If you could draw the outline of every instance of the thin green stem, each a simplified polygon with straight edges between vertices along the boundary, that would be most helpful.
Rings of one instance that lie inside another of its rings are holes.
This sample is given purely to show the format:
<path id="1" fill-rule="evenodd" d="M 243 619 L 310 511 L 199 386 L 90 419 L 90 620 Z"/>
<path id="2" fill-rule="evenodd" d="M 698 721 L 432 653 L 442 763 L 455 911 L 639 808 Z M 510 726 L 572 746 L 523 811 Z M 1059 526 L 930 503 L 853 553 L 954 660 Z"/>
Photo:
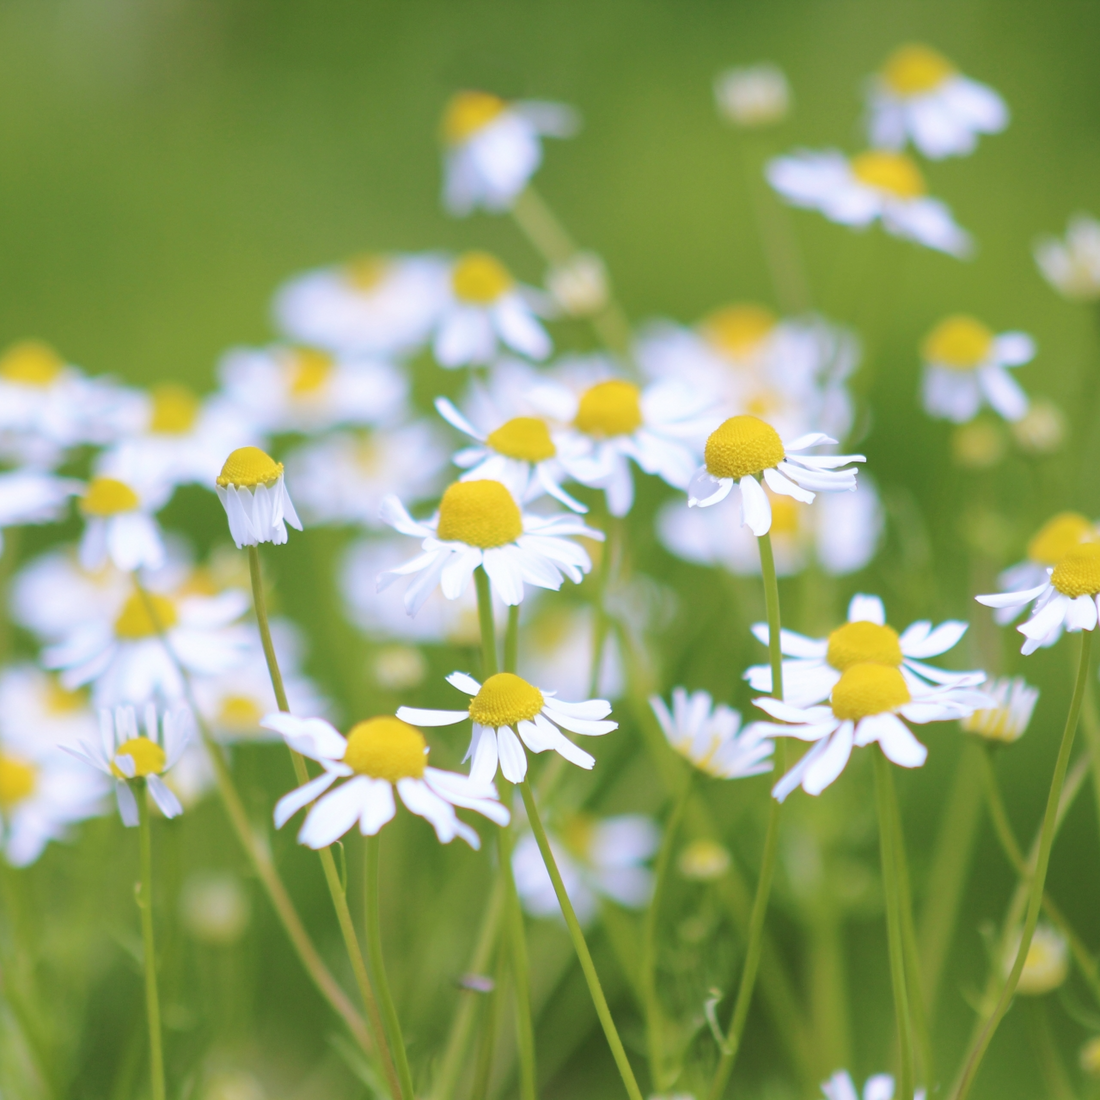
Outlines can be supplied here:
<path id="1" fill-rule="evenodd" d="M 519 619 L 520 605 L 509 606 L 507 625 L 504 646 L 504 672 L 515 673 L 518 661 L 519 627 Z"/>
<path id="2" fill-rule="evenodd" d="M 780 701 L 783 697 L 781 635 L 781 623 L 778 584 L 770 532 L 766 532 L 758 541 L 769 633 L 769 659 L 772 675 L 772 696 Z"/>
<path id="3" fill-rule="evenodd" d="M 150 822 L 145 780 L 130 780 L 130 787 L 138 803 L 140 860 L 141 876 L 137 899 L 141 913 L 147 1018 L 149 1034 L 151 1084 L 153 1100 L 165 1100 L 166 1094 L 160 1007 L 158 994 L 152 906 L 152 863 Z"/>
<path id="4" fill-rule="evenodd" d="M 1015 961 L 1002 990 L 992 1014 L 976 1037 L 967 1054 L 958 1083 L 952 1095 L 952 1100 L 963 1100 L 968 1095 L 985 1053 L 999 1024 L 1009 1007 L 1023 969 L 1042 905 L 1046 876 L 1057 823 L 1059 805 L 1088 678 L 1092 631 L 1081 631 L 1080 661 L 1075 685 L 1050 788 L 1029 892 L 1027 914 Z"/>
<path id="5" fill-rule="evenodd" d="M 288 714 L 290 710 L 270 630 L 258 548 L 254 545 L 248 547 L 249 568 L 255 613 L 260 633 L 262 645 L 277 704 L 279 710 Z"/>
<path id="6" fill-rule="evenodd" d="M 642 1100 L 642 1095 L 611 1014 L 596 970 L 579 922 L 567 893 L 558 868 L 528 780 L 524 779 L 519 785 L 530 824 L 556 895 L 586 981 L 590 995 L 627 1093 L 632 1100 Z"/>
<path id="7" fill-rule="evenodd" d="M 475 1100 L 488 1096 L 491 1082 L 501 1006 L 508 971 L 506 953 L 500 949 L 495 969 L 494 988 L 487 996 L 482 1014 L 481 1035 L 476 1054 L 472 1089 L 469 1095 Z"/>
<path id="8" fill-rule="evenodd" d="M 604 602 L 612 571 L 619 551 L 622 534 L 621 523 L 614 517 L 609 517 L 596 578 L 596 590 L 593 602 L 593 635 L 589 674 L 588 698 L 598 697 L 602 660 L 610 630 L 610 623 Z"/>
<path id="9" fill-rule="evenodd" d="M 482 644 L 482 674 L 484 680 L 498 672 L 498 665 L 490 582 L 489 578 L 482 565 L 478 566 L 474 572 L 477 600 L 478 614 Z"/>

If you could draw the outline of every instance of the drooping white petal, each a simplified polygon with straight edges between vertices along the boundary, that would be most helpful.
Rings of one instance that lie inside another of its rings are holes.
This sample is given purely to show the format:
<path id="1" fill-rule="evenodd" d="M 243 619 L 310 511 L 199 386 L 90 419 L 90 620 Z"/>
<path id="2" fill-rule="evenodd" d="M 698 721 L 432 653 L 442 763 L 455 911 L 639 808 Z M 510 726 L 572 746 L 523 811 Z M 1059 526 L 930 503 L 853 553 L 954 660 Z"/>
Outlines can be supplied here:
<path id="1" fill-rule="evenodd" d="M 347 741 L 329 722 L 321 718 L 299 718 L 283 712 L 267 714 L 260 722 L 260 726 L 280 734 L 292 749 L 316 761 L 341 760 L 346 750 Z"/>
<path id="2" fill-rule="evenodd" d="M 149 792 L 157 805 L 166 818 L 170 819 L 182 815 L 183 808 L 177 796 L 172 792 L 158 775 L 150 774 L 146 780 Z"/>
<path id="3" fill-rule="evenodd" d="M 310 804 L 330 787 L 337 777 L 335 773 L 327 771 L 282 797 L 276 805 L 273 816 L 276 829 L 280 828 L 301 809 Z"/>
<path id="4" fill-rule="evenodd" d="M 115 782 L 115 793 L 120 817 L 124 825 L 128 827 L 137 827 L 139 823 L 139 810 L 134 792 L 126 782 L 121 780 Z"/>
<path id="5" fill-rule="evenodd" d="M 469 674 L 459 671 L 455 671 L 446 677 L 447 682 L 459 690 L 472 697 L 477 695 L 481 689 L 482 685 Z"/>
<path id="6" fill-rule="evenodd" d="M 757 480 L 751 475 L 747 475 L 738 482 L 741 492 L 741 520 L 743 526 L 748 526 L 757 537 L 761 537 L 770 530 L 772 515 L 769 499 Z"/>
<path id="7" fill-rule="evenodd" d="M 497 731 L 497 745 L 501 770 L 504 777 L 513 783 L 519 783 L 523 781 L 527 770 L 527 759 L 523 748 L 516 734 L 507 726 L 502 726 Z"/>
<path id="8" fill-rule="evenodd" d="M 470 717 L 468 710 L 458 711 L 414 708 L 402 706 L 396 713 L 396 717 L 410 724 L 418 726 L 439 727 L 456 724 Z"/>

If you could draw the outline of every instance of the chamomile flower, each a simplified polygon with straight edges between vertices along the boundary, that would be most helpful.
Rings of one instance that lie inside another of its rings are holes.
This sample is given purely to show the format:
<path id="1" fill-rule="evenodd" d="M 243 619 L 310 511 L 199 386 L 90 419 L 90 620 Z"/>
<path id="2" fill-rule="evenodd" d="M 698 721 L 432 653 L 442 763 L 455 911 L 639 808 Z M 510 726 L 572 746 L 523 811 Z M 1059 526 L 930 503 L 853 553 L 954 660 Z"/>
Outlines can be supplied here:
<path id="1" fill-rule="evenodd" d="M 299 810 L 314 803 L 298 835 L 299 842 L 317 850 L 331 845 L 357 823 L 363 836 L 375 835 L 396 813 L 394 789 L 409 811 L 428 820 L 441 843 L 448 843 L 458 835 L 477 850 L 481 843 L 477 833 L 455 815 L 455 807 L 474 810 L 502 827 L 510 821 L 509 811 L 499 802 L 492 783 L 427 766 L 428 747 L 420 730 L 398 718 L 383 715 L 355 724 L 346 738 L 322 718 L 297 718 L 281 712 L 264 717 L 262 725 L 282 735 L 290 747 L 321 764 L 324 773 L 279 800 L 273 817 L 279 829 Z"/>
<path id="2" fill-rule="evenodd" d="M 1006 129 L 1010 115 L 1003 100 L 993 89 L 963 75 L 942 55 L 926 46 L 908 43 L 897 49 L 870 83 L 868 90 L 868 126 L 870 143 L 877 147 L 900 151 L 909 140 L 924 156 L 934 159 L 971 154 L 976 147 L 978 135 L 998 133 Z"/>
<path id="3" fill-rule="evenodd" d="M 1007 678 L 1002 676 L 984 685 L 983 690 L 990 698 L 990 705 L 976 710 L 973 714 L 959 723 L 965 732 L 976 734 L 990 741 L 1002 743 L 1014 743 L 1026 732 L 1039 696 L 1039 690 L 1027 684 L 1022 677 Z"/>
<path id="4" fill-rule="evenodd" d="M 769 737 L 792 737 L 814 744 L 773 788 L 772 795 L 782 802 L 798 785 L 810 795 L 818 795 L 840 776 L 854 748 L 877 742 L 888 759 L 901 767 L 912 768 L 922 766 L 928 750 L 917 740 L 902 719 L 919 724 L 963 718 L 988 702 L 986 695 L 967 687 L 941 686 L 929 687 L 912 677 L 905 677 L 899 667 L 881 663 L 862 663 L 849 665 L 835 682 L 826 705 L 799 706 L 768 697 L 755 698 L 754 704 L 779 722 L 760 722 L 761 733 Z"/>
<path id="5" fill-rule="evenodd" d="M 450 711 L 401 707 L 397 713 L 403 720 L 425 726 L 450 726 L 471 718 L 474 730 L 466 759 L 472 758 L 471 777 L 484 784 L 493 781 L 499 764 L 504 778 L 513 783 L 521 783 L 527 772 L 526 748 L 535 753 L 553 750 L 570 762 L 590 770 L 596 761 L 562 733 L 562 729 L 584 736 L 599 736 L 618 728 L 618 723 L 607 719 L 612 707 L 608 701 L 600 699 L 571 703 L 558 700 L 553 692 L 543 691 L 513 673 L 496 673 L 481 684 L 466 673 L 454 672 L 446 679 L 453 687 L 472 697 L 466 710 Z"/>
<path id="6" fill-rule="evenodd" d="M 987 678 L 982 671 L 955 672 L 927 664 L 924 659 L 940 655 L 955 647 L 967 630 L 967 623 L 949 620 L 935 627 L 928 621 L 913 622 L 901 635 L 887 625 L 884 605 L 879 597 L 856 594 L 850 602 L 847 622 L 822 639 L 812 639 L 788 630 L 781 630 L 780 651 L 790 659 L 783 662 L 784 700 L 796 706 L 808 706 L 825 700 L 847 670 L 857 664 L 870 662 L 897 669 L 914 696 L 932 687 L 974 687 Z M 770 666 L 758 665 L 748 669 L 743 676 L 755 691 L 772 691 Z M 753 635 L 765 646 L 770 639 L 767 623 L 757 623 L 752 626 Z"/>
<path id="7" fill-rule="evenodd" d="M 556 831 L 548 833 L 548 839 L 566 890 L 579 921 L 586 925 L 596 916 L 600 899 L 606 898 L 628 909 L 642 909 L 648 904 L 653 892 L 653 874 L 645 864 L 655 855 L 660 843 L 660 829 L 651 818 L 638 814 L 628 814 L 599 819 L 583 814 L 574 814 Z M 525 910 L 534 917 L 562 919 L 560 906 L 534 836 L 526 832 L 519 839 L 514 850 L 512 863 L 517 892 Z"/>
<path id="8" fill-rule="evenodd" d="M 851 463 L 866 461 L 862 455 L 819 456 L 803 455 L 798 452 L 836 441 L 821 433 L 809 433 L 785 445 L 775 429 L 755 416 L 743 415 L 729 418 L 707 438 L 703 462 L 687 488 L 689 506 L 707 507 L 723 501 L 737 484 L 741 493 L 741 522 L 759 538 L 769 531 L 772 523 L 771 505 L 758 477 L 775 493 L 807 503 L 815 501 L 815 491 L 854 491 L 856 487 L 856 469 L 839 469 Z"/>
<path id="9" fill-rule="evenodd" d="M 742 727 L 741 714 L 722 703 L 715 707 L 711 695 L 703 690 L 689 694 L 683 686 L 673 689 L 671 712 L 662 698 L 653 695 L 648 701 L 671 747 L 696 768 L 715 778 L 731 779 L 752 776 L 772 770 L 771 756 L 774 748 L 773 742 L 759 731 L 758 724 Z"/>
<path id="10" fill-rule="evenodd" d="M 167 819 L 178 816 L 184 811 L 179 801 L 161 777 L 174 766 L 185 749 L 193 731 L 193 718 L 186 706 L 164 711 L 159 716 L 156 704 L 149 702 L 142 709 L 144 732 L 139 731 L 135 708 L 128 705 L 100 709 L 100 739 L 82 742 L 79 747 L 65 749 L 73 756 L 115 780 L 115 791 L 120 816 L 124 825 L 135 828 L 139 823 L 139 810 L 134 790 L 127 781 L 141 778 L 157 806 Z"/>
<path id="11" fill-rule="evenodd" d="M 71 745 L 96 735 L 97 723 L 85 692 L 64 689 L 55 673 L 48 673 L 33 665 L 21 663 L 7 667 L 0 674 L 0 744 L 24 753 L 39 756 L 43 750 L 67 744 Z"/>
<path id="12" fill-rule="evenodd" d="M 887 233 L 963 259 L 973 250 L 970 236 L 956 224 L 948 207 L 941 201 L 928 196 L 925 181 L 917 165 L 905 154 L 873 149 L 850 158 L 835 150 L 820 152 L 805 150 L 771 160 L 767 168 L 767 177 L 772 186 L 792 205 L 820 210 L 830 221 L 862 229 L 878 219 Z"/>
<path id="13" fill-rule="evenodd" d="M 540 165 L 542 158 L 541 137 L 548 136 L 562 138 L 571 136 L 578 127 L 578 115 L 570 108 L 561 104 L 537 101 L 510 102 L 483 91 L 460 91 L 451 98 L 444 113 L 441 136 L 444 148 L 444 204 L 453 215 L 466 215 L 477 207 L 496 212 L 508 210 Z"/>
<path id="14" fill-rule="evenodd" d="M 1064 936 L 1052 926 L 1040 923 L 1034 930 L 1016 992 L 1022 995 L 1037 996 L 1051 992 L 1065 982 L 1069 971 L 1068 945 Z M 1018 935 L 1002 962 L 1002 972 L 1007 977 L 1013 968 L 1020 945 L 1020 938 Z"/>
<path id="15" fill-rule="evenodd" d="M 1025 365 L 1035 356 L 1036 348 L 1031 337 L 1021 332 L 994 333 L 980 321 L 965 315 L 954 315 L 939 323 L 926 338 L 921 349 L 924 363 L 923 396 L 925 410 L 932 416 L 960 423 L 968 422 L 975 417 L 983 404 L 987 404 L 1008 421 L 1019 421 L 1028 412 L 1028 396 L 1005 369 Z"/>
<path id="16" fill-rule="evenodd" d="M 592 567 L 587 551 L 571 537 L 581 536 L 602 541 L 603 536 L 569 514 L 542 516 L 524 512 L 504 484 L 494 480 L 455 482 L 445 490 L 437 514 L 427 521 L 414 521 L 396 497 L 388 496 L 382 503 L 381 519 L 403 534 L 422 539 L 422 553 L 411 561 L 378 576 L 378 591 L 382 591 L 400 577 L 418 574 L 405 593 L 405 608 L 413 616 L 438 583 L 449 600 L 463 595 L 477 566 L 483 566 L 497 595 L 510 607 L 523 601 L 525 585 L 558 590 L 566 576 L 577 584 Z"/>
<path id="17" fill-rule="evenodd" d="M 166 503 L 171 491 L 171 484 L 159 479 L 145 479 L 135 466 L 127 469 L 98 474 L 88 483 L 79 501 L 79 510 L 86 520 L 79 550 L 81 566 L 90 571 L 102 568 L 108 561 L 121 570 L 129 572 L 142 567 L 156 569 L 165 562 L 165 550 L 162 535 L 154 513 Z"/>
<path id="18" fill-rule="evenodd" d="M 1100 222 L 1089 214 L 1076 214 L 1069 220 L 1065 238 L 1045 237 L 1036 242 L 1034 253 L 1039 270 L 1050 285 L 1068 299 L 1078 301 L 1094 301 L 1100 298 Z"/>
<path id="19" fill-rule="evenodd" d="M 861 1100 L 861 1096 L 847 1070 L 839 1070 L 820 1086 L 827 1100 Z M 887 1074 L 878 1074 L 867 1079 L 862 1092 L 862 1100 L 893 1100 L 895 1088 L 894 1078 Z M 914 1095 L 914 1100 L 924 1100 L 926 1094 L 924 1089 L 917 1089 Z"/>
<path id="20" fill-rule="evenodd" d="M 719 74 L 714 83 L 715 100 L 719 111 L 728 121 L 739 127 L 754 129 L 782 122 L 789 112 L 791 96 L 789 84 L 782 70 L 774 64 L 765 62 L 751 66 L 731 68 Z"/>
<path id="21" fill-rule="evenodd" d="M 433 354 L 440 365 L 449 369 L 465 366 L 489 364 L 497 357 L 502 345 L 535 360 L 545 360 L 552 348 L 551 341 L 529 304 L 531 293 L 518 285 L 509 271 L 497 258 L 487 253 L 474 251 L 463 254 L 454 261 L 450 269 L 447 301 L 441 311 L 433 343 Z"/>
<path id="22" fill-rule="evenodd" d="M 82 490 L 82 484 L 78 481 L 31 469 L 21 469 L 0 474 L 0 550 L 3 546 L 3 529 L 11 527 L 49 523 L 61 518 L 70 498 Z"/>
<path id="23" fill-rule="evenodd" d="M 226 460 L 216 481 L 216 489 L 227 514 L 231 535 L 238 548 L 269 542 L 279 546 L 287 541 L 287 523 L 301 532 L 302 526 L 285 485 L 283 464 L 274 462 L 265 452 L 255 447 L 242 447 L 232 452 Z"/>

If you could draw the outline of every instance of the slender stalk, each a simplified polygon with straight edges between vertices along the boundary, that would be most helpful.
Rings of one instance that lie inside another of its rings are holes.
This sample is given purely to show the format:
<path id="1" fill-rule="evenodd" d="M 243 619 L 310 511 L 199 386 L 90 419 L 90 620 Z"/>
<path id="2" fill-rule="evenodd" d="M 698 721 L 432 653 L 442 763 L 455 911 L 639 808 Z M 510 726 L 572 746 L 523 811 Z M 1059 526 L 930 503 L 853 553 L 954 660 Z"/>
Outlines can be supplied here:
<path id="1" fill-rule="evenodd" d="M 528 780 L 524 779 L 519 785 L 530 824 L 552 884 L 589 989 L 592 1000 L 626 1090 L 631 1100 L 642 1100 L 642 1095 L 612 1017 L 579 922 L 567 893 L 558 868 Z"/>
<path id="2" fill-rule="evenodd" d="M 484 680 L 498 672 L 498 665 L 490 581 L 487 574 L 482 566 L 478 566 L 474 571 L 479 621 L 482 644 L 482 674 Z"/>
<path id="3" fill-rule="evenodd" d="M 1092 631 L 1082 631 L 1080 659 L 1075 686 L 1052 779 L 1030 886 L 1026 919 L 1015 961 L 1002 990 L 992 1014 L 976 1037 L 969 1050 L 957 1085 L 952 1094 L 952 1100 L 963 1100 L 968 1095 L 985 1053 L 1000 1022 L 1007 1011 L 1021 975 L 1041 909 L 1047 871 L 1057 823 L 1059 805 L 1087 682 L 1092 636 Z"/>
<path id="4" fill-rule="evenodd" d="M 160 1008 L 157 983 L 152 904 L 152 864 L 150 823 L 145 780 L 129 781 L 136 798 L 139 812 L 139 837 L 141 877 L 137 900 L 141 913 L 147 1018 L 149 1034 L 151 1083 L 153 1100 L 165 1100 L 166 1092 Z"/>
<path id="5" fill-rule="evenodd" d="M 515 673 L 518 661 L 519 627 L 519 619 L 520 605 L 512 605 L 508 611 L 508 619 L 504 645 L 504 672 Z"/>
<path id="6" fill-rule="evenodd" d="M 472 1089 L 470 1093 L 472 1100 L 478 1100 L 489 1095 L 501 1006 L 507 975 L 506 953 L 501 949 L 495 968 L 494 988 L 487 996 L 482 1015 L 481 1034 L 476 1054 Z"/>
<path id="7" fill-rule="evenodd" d="M 783 700 L 781 633 L 781 622 L 777 575 L 775 568 L 773 550 L 769 532 L 758 538 L 758 545 L 761 563 L 767 618 L 769 629 L 769 659 L 772 675 L 772 696 L 779 700 Z"/>
<path id="8" fill-rule="evenodd" d="M 608 517 L 608 527 L 596 577 L 596 592 L 592 603 L 594 615 L 592 649 L 589 674 L 588 697 L 594 698 L 598 696 L 602 661 L 610 630 L 610 622 L 605 606 L 605 598 L 610 578 L 619 549 L 622 531 L 620 522 L 614 517 Z"/>
<path id="9" fill-rule="evenodd" d="M 254 606 L 263 649 L 278 708 L 282 712 L 289 713 L 290 710 L 270 631 L 258 546 L 248 546 L 249 567 Z"/>
<path id="10" fill-rule="evenodd" d="M 1100 819 L 1100 717 L 1097 713 L 1095 686 L 1091 683 L 1086 687 L 1081 716 L 1081 723 L 1092 764 L 1092 772 L 1095 808 Z"/>

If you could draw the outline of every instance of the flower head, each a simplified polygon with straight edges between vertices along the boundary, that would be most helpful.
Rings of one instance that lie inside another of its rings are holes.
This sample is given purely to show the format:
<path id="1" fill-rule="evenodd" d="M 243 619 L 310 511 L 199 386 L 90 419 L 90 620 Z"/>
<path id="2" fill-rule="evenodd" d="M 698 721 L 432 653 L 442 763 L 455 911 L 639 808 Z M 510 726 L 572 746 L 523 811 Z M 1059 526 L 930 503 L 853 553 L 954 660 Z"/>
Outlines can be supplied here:
<path id="1" fill-rule="evenodd" d="M 1033 996 L 1049 993 L 1063 984 L 1068 974 L 1068 946 L 1065 938 L 1055 928 L 1041 923 L 1035 929 L 1017 987 L 1017 993 Z M 1020 946 L 1020 937 L 1018 936 L 1003 960 L 1003 970 L 1006 977 L 1012 969 Z"/>
<path id="2" fill-rule="evenodd" d="M 0 550 L 3 546 L 3 530 L 8 527 L 48 523 L 59 519 L 66 507 L 70 498 L 83 489 L 81 482 L 32 469 L 24 469 L 0 473 Z"/>
<path id="3" fill-rule="evenodd" d="M 1036 243 L 1034 253 L 1041 273 L 1053 287 L 1067 298 L 1078 301 L 1094 301 L 1100 298 L 1100 221 L 1088 214 L 1077 214 L 1069 220 L 1064 240 L 1047 236 Z"/>
<path id="4" fill-rule="evenodd" d="M 791 96 L 789 84 L 782 70 L 774 64 L 765 62 L 753 66 L 732 68 L 719 74 L 714 81 L 714 92 L 718 110 L 730 122 L 737 126 L 747 128 L 760 128 L 782 122 L 789 112 Z"/>
<path id="5" fill-rule="evenodd" d="M 740 713 L 723 704 L 714 707 L 709 693 L 700 690 L 690 694 L 682 686 L 672 690 L 672 712 L 658 695 L 650 698 L 650 705 L 671 747 L 695 767 L 713 777 L 727 779 L 746 777 L 764 773 L 772 769 L 771 756 L 775 745 L 756 726 L 742 727 Z"/>
<path id="6" fill-rule="evenodd" d="M 97 464 L 98 471 L 87 484 L 79 500 L 79 510 L 84 518 L 84 530 L 79 549 L 81 565 L 88 570 L 97 570 L 109 561 L 121 570 L 130 571 L 140 568 L 156 569 L 165 562 L 164 542 L 154 514 L 165 504 L 172 492 L 172 483 L 148 468 L 140 466 L 138 455 L 120 452 L 107 452 Z"/>
<path id="7" fill-rule="evenodd" d="M 1008 678 L 1001 677 L 986 684 L 982 688 L 990 697 L 992 705 L 977 709 L 960 723 L 962 729 L 994 742 L 1011 743 L 1019 739 L 1026 731 L 1039 696 L 1039 690 L 1028 685 L 1022 677 Z"/>
<path id="8" fill-rule="evenodd" d="M 279 546 L 287 541 L 286 522 L 299 531 L 303 528 L 284 484 L 284 467 L 257 447 L 242 447 L 232 452 L 226 460 L 216 483 L 217 493 L 227 513 L 231 535 L 238 548 L 269 542 Z"/>

